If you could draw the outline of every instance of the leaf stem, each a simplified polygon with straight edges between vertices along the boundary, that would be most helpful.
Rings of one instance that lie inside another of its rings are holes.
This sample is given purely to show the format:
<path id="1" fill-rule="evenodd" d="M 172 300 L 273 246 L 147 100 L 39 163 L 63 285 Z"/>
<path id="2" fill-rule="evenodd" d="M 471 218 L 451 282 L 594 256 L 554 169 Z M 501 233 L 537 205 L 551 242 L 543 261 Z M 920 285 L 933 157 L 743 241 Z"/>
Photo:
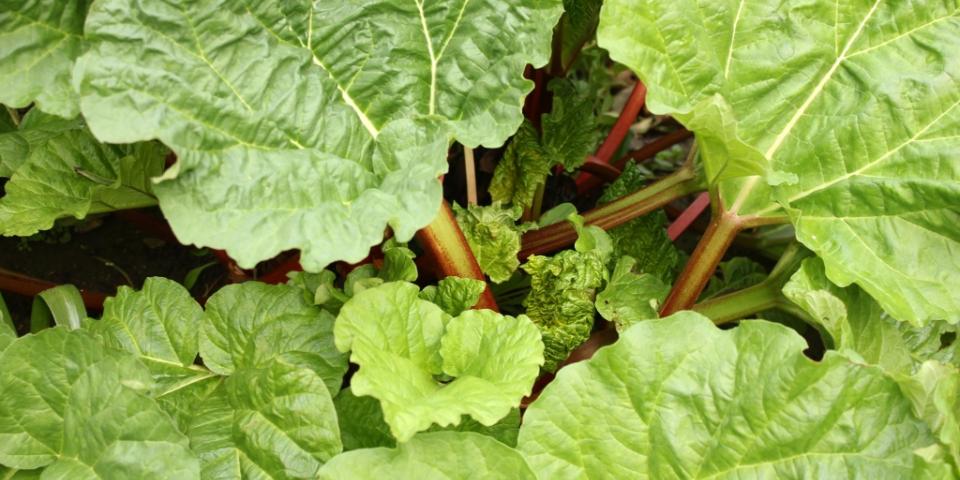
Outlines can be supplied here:
<path id="1" fill-rule="evenodd" d="M 704 189 L 703 178 L 697 172 L 692 163 L 688 162 L 672 174 L 659 180 L 636 192 L 624 196 L 611 202 L 583 213 L 585 224 L 595 225 L 606 230 L 613 228 L 660 208 L 674 200 Z M 547 253 L 573 244 L 577 237 L 576 230 L 567 222 L 560 222 L 525 234 L 522 239 L 522 247 L 519 257 L 523 259 L 531 255 Z"/>
<path id="2" fill-rule="evenodd" d="M 630 127 L 636 120 L 645 103 L 646 89 L 643 83 L 638 80 L 631 93 L 618 118 L 603 142 L 594 155 L 599 162 L 610 163 L 612 157 L 620 147 L 627 135 Z M 592 175 L 582 171 L 576 180 L 579 192 L 583 193 L 588 190 L 587 185 L 597 181 L 591 179 Z"/>
<path id="3" fill-rule="evenodd" d="M 455 276 L 485 281 L 484 275 L 476 259 L 447 202 L 443 201 L 440 210 L 431 224 L 416 233 L 416 240 L 432 258 L 444 276 Z M 498 311 L 498 308 L 488 284 L 474 308 L 487 309 Z"/>
<path id="4" fill-rule="evenodd" d="M 477 192 L 476 176 L 474 152 L 472 148 L 464 146 L 463 149 L 466 181 L 467 193 L 467 201 L 469 205 L 476 205 L 478 201 Z"/>
<path id="5" fill-rule="evenodd" d="M 730 211 L 724 211 L 720 207 L 718 213 L 707 229 L 678 278 L 659 312 L 661 317 L 683 310 L 690 309 L 694 305 L 728 249 L 738 234 L 747 228 L 784 223 L 787 219 L 783 217 L 762 217 L 754 215 L 740 216 Z"/>
<path id="6" fill-rule="evenodd" d="M 721 324 L 750 316 L 769 309 L 781 309 L 797 316 L 797 309 L 782 293 L 783 287 L 800 265 L 803 259 L 809 256 L 810 252 L 800 246 L 796 241 L 789 245 L 768 277 L 761 283 L 741 290 L 695 304 L 691 309 L 705 315 L 717 324 Z M 801 312 L 800 317 L 806 319 L 806 315 Z"/>
<path id="7" fill-rule="evenodd" d="M 663 305 L 660 312 L 661 317 L 667 316 L 681 310 L 685 310 L 691 308 L 706 286 L 737 233 L 743 228 L 741 220 L 737 215 L 724 212 L 718 217 L 713 220 L 692 254 Z"/>

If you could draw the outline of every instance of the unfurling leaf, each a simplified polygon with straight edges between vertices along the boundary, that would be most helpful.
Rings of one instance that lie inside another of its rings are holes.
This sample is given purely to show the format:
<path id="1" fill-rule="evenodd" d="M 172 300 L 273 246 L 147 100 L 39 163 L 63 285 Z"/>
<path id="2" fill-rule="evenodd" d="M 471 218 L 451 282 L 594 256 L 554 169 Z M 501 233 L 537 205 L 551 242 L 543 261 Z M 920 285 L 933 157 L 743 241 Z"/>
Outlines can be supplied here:
<path id="1" fill-rule="evenodd" d="M 403 442 L 435 423 L 442 426 L 459 424 L 462 415 L 469 415 L 484 425 L 492 425 L 510 413 L 524 395 L 529 394 L 543 360 L 543 348 L 537 328 L 525 317 L 506 317 L 489 310 L 468 310 L 452 318 L 437 306 L 419 297 L 419 289 L 412 283 L 392 282 L 360 292 L 344 305 L 334 327 L 337 347 L 342 351 L 350 351 L 350 359 L 361 367 L 352 378 L 351 389 L 355 395 L 370 395 L 379 399 L 385 420 L 398 441 Z"/>
<path id="2" fill-rule="evenodd" d="M 460 227 L 483 272 L 498 284 L 509 279 L 519 266 L 518 254 L 520 250 L 521 236 L 524 229 L 516 224 L 522 214 L 522 209 L 517 206 L 506 208 L 501 206 L 499 202 L 487 206 L 470 205 L 465 209 L 456 204 L 452 206 Z"/>

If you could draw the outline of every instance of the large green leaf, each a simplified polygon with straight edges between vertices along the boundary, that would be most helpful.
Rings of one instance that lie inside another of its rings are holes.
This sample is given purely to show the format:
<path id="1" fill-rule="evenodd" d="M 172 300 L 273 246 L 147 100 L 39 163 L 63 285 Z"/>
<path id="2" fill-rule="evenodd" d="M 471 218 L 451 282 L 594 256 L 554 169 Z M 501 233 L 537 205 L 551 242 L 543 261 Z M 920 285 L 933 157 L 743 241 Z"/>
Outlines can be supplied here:
<path id="1" fill-rule="evenodd" d="M 35 102 L 36 107 L 46 112 L 67 118 L 75 117 L 79 112 L 78 97 L 71 84 L 71 76 L 75 60 L 83 51 L 83 28 L 89 0 L 41 0 L 37 1 L 3 0 L 0 4 L 0 30 L 3 34 L 3 40 L 0 44 L 0 103 L 20 108 Z"/>
<path id="2" fill-rule="evenodd" d="M 537 478 L 522 456 L 511 448 L 483 435 L 465 432 L 438 432 L 421 434 L 395 448 L 377 448 L 357 450 L 339 455 L 321 469 L 319 478 L 325 480 L 356 479 L 354 480 L 393 478 L 427 480 L 452 480 L 480 478 L 487 479 L 522 480 L 533 480 Z"/>
<path id="3" fill-rule="evenodd" d="M 226 286 L 213 295 L 207 302 L 200 342 L 200 353 L 207 367 L 218 374 L 229 375 L 242 368 L 259 368 L 276 358 L 313 370 L 325 381 L 332 397 L 339 391 L 342 378 L 347 368 L 347 356 L 339 352 L 334 344 L 333 333 L 334 316 L 306 302 L 299 289 L 285 285 L 269 285 L 253 282 Z"/>
<path id="4" fill-rule="evenodd" d="M 187 429 L 192 448 L 200 457 L 203 468 L 202 476 L 205 480 L 250 478 L 303 479 L 314 478 L 321 465 L 341 451 L 341 443 L 334 406 L 323 380 L 309 369 L 293 366 L 279 360 L 273 360 L 260 367 L 237 370 L 214 389 L 193 399 L 194 413 Z"/>
<path id="5" fill-rule="evenodd" d="M 166 149 L 154 142 L 129 145 L 105 145 L 96 140 L 81 121 L 61 119 L 33 110 L 23 120 L 18 131 L 0 135 L 0 174 L 12 177 L 5 187 L 6 195 L 0 198 L 0 234 L 26 236 L 51 228 L 56 219 L 69 216 L 83 219 L 87 214 L 154 205 L 156 201 L 151 192 L 150 178 L 161 173 Z"/>
<path id="6" fill-rule="evenodd" d="M 960 347 L 955 339 L 959 328 L 939 321 L 918 328 L 895 320 L 889 317 L 872 298 L 856 286 L 842 288 L 832 284 L 825 275 L 823 263 L 820 259 L 812 258 L 804 261 L 801 267 L 784 287 L 783 291 L 786 297 L 801 308 L 828 333 L 835 348 L 855 351 L 871 364 L 877 365 L 890 372 L 909 374 L 927 360 L 936 360 L 960 364 Z M 953 335 L 954 341 L 944 348 L 942 339 Z"/>
<path id="7" fill-rule="evenodd" d="M 543 348 L 537 328 L 525 317 L 513 318 L 488 310 L 468 310 L 452 318 L 437 306 L 418 297 L 419 290 L 414 284 L 393 282 L 359 292 L 343 306 L 334 328 L 338 349 L 351 352 L 351 361 L 361 366 L 350 382 L 353 394 L 373 396 L 380 400 L 385 419 L 395 437 L 402 442 L 435 423 L 442 426 L 459 424 L 462 415 L 469 415 L 484 425 L 492 425 L 510 413 L 524 395 L 529 394 L 543 360 Z"/>
<path id="8" fill-rule="evenodd" d="M 148 395 L 153 384 L 149 372 L 133 356 L 101 345 L 94 336 L 83 330 L 70 331 L 62 327 L 55 327 L 17 340 L 0 355 L 0 391 L 4 392 L 0 399 L 0 463 L 15 468 L 28 469 L 46 467 L 43 477 L 81 479 L 132 478 L 170 479 L 193 478 L 199 476 L 199 464 L 196 457 L 187 447 L 187 440 L 173 422 Z"/>
<path id="9" fill-rule="evenodd" d="M 381 238 L 388 223 L 402 242 L 434 218 L 442 196 L 437 177 L 446 170 L 446 148 L 451 137 L 467 145 L 499 146 L 521 124 L 521 101 L 533 84 L 521 76 L 527 64 L 542 65 L 548 60 L 551 30 L 561 11 L 560 0 L 527 0 L 512 3 L 501 0 L 432 2 L 387 0 L 342 2 L 207 0 L 183 3 L 171 0 L 144 4 L 131 0 L 107 0 L 93 5 L 85 28 L 91 47 L 78 62 L 75 76 L 84 114 L 99 139 L 116 142 L 158 138 L 175 150 L 180 160 L 156 187 L 161 206 L 181 241 L 226 249 L 245 268 L 287 249 L 301 248 L 303 267 L 314 272 L 334 260 L 360 261 Z"/>
<path id="10" fill-rule="evenodd" d="M 829 279 L 842 287 L 857 282 L 895 318 L 917 324 L 938 319 L 960 322 L 960 291 L 950 286 L 960 283 L 960 212 L 960 164 L 954 159 L 960 137 L 960 29 L 960 6 L 955 2 L 926 2 L 920 7 L 910 3 L 863 0 L 841 3 L 823 0 L 785 6 L 779 1 L 611 0 L 602 10 L 599 40 L 615 59 L 634 69 L 649 87 L 648 104 L 654 112 L 672 114 L 696 133 L 707 174 L 731 211 L 743 215 L 790 215 L 800 241 L 823 258 Z M 733 177 L 766 175 L 738 180 Z"/>
<path id="11" fill-rule="evenodd" d="M 622 335 L 617 343 L 598 352 L 592 359 L 564 368 L 526 412 L 518 446 L 542 478 L 912 478 L 915 450 L 935 443 L 927 426 L 914 415 L 910 400 L 902 394 L 898 384 L 876 367 L 869 367 L 829 351 L 821 362 L 813 362 L 801 354 L 806 345 L 801 337 L 784 326 L 763 321 L 745 322 L 733 330 L 720 330 L 704 317 L 688 311 L 664 319 L 638 323 Z"/>

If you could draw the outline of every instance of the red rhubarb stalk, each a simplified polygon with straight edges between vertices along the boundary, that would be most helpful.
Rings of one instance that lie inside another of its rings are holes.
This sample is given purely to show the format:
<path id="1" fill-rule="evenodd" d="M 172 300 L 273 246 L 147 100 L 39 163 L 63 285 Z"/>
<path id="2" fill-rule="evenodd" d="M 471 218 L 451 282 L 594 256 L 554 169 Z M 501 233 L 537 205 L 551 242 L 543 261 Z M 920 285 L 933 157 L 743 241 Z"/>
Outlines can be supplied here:
<path id="1" fill-rule="evenodd" d="M 484 275 L 452 212 L 448 203 L 444 201 L 438 214 L 430 225 L 416 233 L 416 240 L 424 249 L 427 255 L 431 257 L 443 276 L 455 276 L 485 281 Z M 474 308 L 499 311 L 488 285 Z"/>
<path id="2" fill-rule="evenodd" d="M 58 286 L 58 284 L 38 279 L 14 272 L 0 269 L 0 290 L 26 296 L 33 297 L 48 289 Z M 86 308 L 93 310 L 102 310 L 106 294 L 99 292 L 82 289 L 80 289 L 80 293 Z"/>
<path id="3" fill-rule="evenodd" d="M 708 192 L 703 192 L 671 223 L 667 230 L 667 235 L 673 242 L 696 220 L 710 204 L 710 196 Z"/>
<path id="4" fill-rule="evenodd" d="M 646 93 L 646 87 L 639 80 L 634 87 L 616 122 L 595 154 L 596 159 L 603 163 L 609 163 L 616 152 L 628 134 L 630 126 L 634 123 L 644 105 Z M 582 172 L 577 179 L 578 192 L 583 193 L 587 191 L 586 185 L 590 182 L 591 174 Z"/>

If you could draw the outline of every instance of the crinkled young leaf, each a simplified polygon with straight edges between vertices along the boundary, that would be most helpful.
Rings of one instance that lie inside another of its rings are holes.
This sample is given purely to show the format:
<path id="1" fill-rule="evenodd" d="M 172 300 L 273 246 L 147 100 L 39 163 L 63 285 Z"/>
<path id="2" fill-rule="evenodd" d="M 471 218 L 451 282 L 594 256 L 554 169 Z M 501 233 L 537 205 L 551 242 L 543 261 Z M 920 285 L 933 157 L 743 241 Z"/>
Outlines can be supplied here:
<path id="1" fill-rule="evenodd" d="M 564 368 L 526 412 L 518 446 L 541 478 L 886 478 L 910 478 L 915 463 L 914 450 L 931 445 L 935 441 L 926 425 L 915 414 L 896 382 L 881 371 L 829 352 L 820 363 L 803 357 L 804 340 L 786 327 L 763 321 L 745 322 L 733 330 L 719 330 L 706 318 L 693 312 L 683 312 L 664 319 L 638 323 L 622 335 L 617 344 L 599 351 L 592 359 Z"/>
<path id="2" fill-rule="evenodd" d="M 529 122 L 524 122 L 514 136 L 496 167 L 489 188 L 489 192 L 493 200 L 501 203 L 516 205 L 525 208 L 532 204 L 536 190 L 544 183 L 554 161 L 546 155 L 540 144 L 539 135 L 534 126 Z"/>
<path id="3" fill-rule="evenodd" d="M 874 300 L 862 290 L 854 285 L 842 288 L 831 283 L 826 277 L 822 260 L 812 257 L 804 261 L 800 268 L 783 288 L 784 295 L 803 310 L 830 335 L 834 348 L 855 351 L 868 362 L 894 373 L 910 374 L 926 360 L 937 360 L 960 365 L 960 356 L 956 340 L 944 349 L 941 339 L 952 334 L 955 339 L 959 328 L 942 322 L 932 322 L 925 327 L 919 328 L 897 321 L 887 315 Z"/>
<path id="4" fill-rule="evenodd" d="M 382 267 L 378 273 L 378 277 L 385 282 L 398 281 L 407 281 L 412 282 L 416 280 L 418 276 L 418 272 L 417 267 L 414 261 L 415 256 L 414 252 L 405 246 L 398 244 L 395 240 L 391 239 L 383 244 L 382 249 L 384 255 Z"/>
<path id="5" fill-rule="evenodd" d="M 323 379 L 333 396 L 338 392 L 347 367 L 346 355 L 339 352 L 334 345 L 333 332 L 334 316 L 306 302 L 298 289 L 285 285 L 269 285 L 253 282 L 226 286 L 210 297 L 207 303 L 200 340 L 200 354 L 209 369 L 221 375 L 229 375 L 239 368 L 258 368 L 277 358 L 294 365 L 311 369 Z"/>
<path id="6" fill-rule="evenodd" d="M 86 479 L 131 478 L 167 479 L 196 478 L 199 474 L 199 464 L 196 457 L 187 447 L 187 439 L 155 401 L 147 396 L 153 385 L 148 370 L 129 354 L 103 346 L 90 332 L 56 327 L 19 339 L 7 348 L 0 357 L 3 368 L 0 375 L 0 450 L 0 463 L 14 468 L 29 469 L 45 467 L 44 478 L 81 478 Z"/>
<path id="7" fill-rule="evenodd" d="M 960 212 L 960 163 L 953 161 L 960 137 L 960 54 L 955 47 L 960 40 L 960 6 L 955 2 L 932 2 L 915 9 L 913 4 L 863 0 L 840 4 L 826 0 L 786 6 L 777 1 L 705 3 L 693 0 L 615 0 L 604 4 L 598 37 L 613 58 L 634 69 L 649 88 L 647 104 L 655 113 L 672 114 L 697 134 L 705 169 L 712 182 L 734 177 L 767 174 L 719 186 L 726 207 L 748 215 L 788 214 L 800 241 L 824 260 L 828 279 L 843 287 L 856 282 L 896 319 L 920 325 L 933 320 L 960 321 L 960 292 L 951 286 L 960 283 Z"/>
<path id="8" fill-rule="evenodd" d="M 99 138 L 117 143 L 157 137 L 177 152 L 179 161 L 156 187 L 160 205 L 181 241 L 226 249 L 245 268 L 290 248 L 302 249 L 302 266 L 313 272 L 336 260 L 360 261 L 390 225 L 397 239 L 404 242 L 435 216 L 442 196 L 436 177 L 446 170 L 446 149 L 451 138 L 468 145 L 499 146 L 520 125 L 522 100 L 533 84 L 522 77 L 526 64 L 543 65 L 548 61 L 552 28 L 561 12 L 560 0 L 505 2 L 497 0 L 478 2 L 397 2 L 392 0 L 342 2 L 211 0 L 188 2 L 164 1 L 145 4 L 131 0 L 105 0 L 92 6 L 85 28 L 90 49 L 78 62 L 74 81 L 81 94 L 81 109 Z"/>
<path id="9" fill-rule="evenodd" d="M 610 239 L 602 230 L 595 227 L 584 228 L 580 217 L 574 216 L 572 220 L 579 233 L 576 250 L 565 250 L 551 257 L 532 255 L 521 268 L 530 275 L 531 290 L 523 302 L 527 314 L 540 330 L 545 348 L 545 370 L 552 371 L 578 346 L 588 338 L 593 325 L 594 315 L 594 299 L 597 291 L 609 277 L 606 266 L 612 247 Z"/>
<path id="10" fill-rule="evenodd" d="M 625 256 L 632 256 L 637 262 L 636 270 L 656 276 L 664 283 L 671 285 L 682 267 L 684 256 L 671 239 L 667 236 L 665 227 L 667 220 L 665 213 L 660 210 L 637 218 L 607 231 L 613 243 L 613 258 L 619 258 Z M 606 188 L 598 200 L 598 204 L 608 203 L 620 197 L 641 189 L 652 179 L 652 172 L 630 160 L 625 167 L 621 175 Z"/>
<path id="11" fill-rule="evenodd" d="M 3 40 L 0 44 L 0 103 L 19 108 L 35 103 L 38 109 L 65 118 L 73 118 L 79 113 L 78 96 L 71 84 L 71 76 L 75 60 L 84 50 L 83 27 L 90 0 L 42 0 L 36 1 L 4 0 L 0 5 L 0 31 L 4 32 Z"/>
<path id="12" fill-rule="evenodd" d="M 323 480 L 401 478 L 425 480 L 464 480 L 473 478 L 515 480 L 533 480 L 537 478 L 524 459 L 517 451 L 489 437 L 470 432 L 436 432 L 420 434 L 394 448 L 378 448 L 357 450 L 339 455 L 321 469 L 319 478 Z"/>
<path id="13" fill-rule="evenodd" d="M 458 223 L 467 241 L 483 272 L 495 282 L 500 283 L 509 279 L 519 266 L 520 239 L 524 229 L 516 224 L 522 214 L 522 208 L 517 205 L 510 207 L 502 207 L 499 201 L 487 206 L 468 205 L 465 209 L 454 203 L 453 208 Z"/>
<path id="14" fill-rule="evenodd" d="M 279 360 L 273 360 L 259 367 L 239 369 L 206 397 L 196 399 L 196 412 L 187 430 L 192 449 L 201 457 L 204 479 L 274 478 L 281 479 L 314 478 L 321 465 L 342 450 L 334 406 L 323 380 L 309 369 L 294 366 Z"/>
<path id="15" fill-rule="evenodd" d="M 378 398 L 393 435 L 402 442 L 435 423 L 442 426 L 458 424 L 462 415 L 469 415 L 484 425 L 492 425 L 508 414 L 531 389 L 543 360 L 539 331 L 526 317 L 507 317 L 489 310 L 468 310 L 452 319 L 437 306 L 418 297 L 419 289 L 413 284 L 394 282 L 362 291 L 344 305 L 335 325 L 337 347 L 342 351 L 351 351 L 351 361 L 361 366 L 352 378 L 351 389 L 355 395 L 370 395 Z"/>
<path id="16" fill-rule="evenodd" d="M 450 316 L 455 316 L 472 307 L 477 303 L 486 286 L 485 282 L 474 279 L 449 276 L 440 280 L 436 286 L 425 287 L 420 293 L 420 298 L 434 303 Z"/>
<path id="17" fill-rule="evenodd" d="M 637 261 L 628 255 L 620 258 L 604 290 L 597 294 L 596 303 L 596 309 L 603 318 L 614 323 L 618 332 L 624 331 L 636 322 L 659 318 L 659 306 L 670 291 L 670 287 L 651 274 L 636 272 Z"/>
<path id="18" fill-rule="evenodd" d="M 581 166 L 596 146 L 598 134 L 593 108 L 594 98 L 577 88 L 576 84 L 568 80 L 558 79 L 550 82 L 549 88 L 553 95 L 553 100 L 551 112 L 543 115 L 541 141 L 544 154 L 555 164 L 563 165 L 569 172 Z"/>
<path id="19" fill-rule="evenodd" d="M 87 214 L 154 205 L 156 200 L 151 193 L 150 178 L 161 173 L 166 149 L 154 142 L 129 145 L 106 145 L 97 141 L 81 122 L 61 119 L 32 110 L 24 119 L 17 133 L 5 133 L 0 141 L 1 162 L 0 171 L 12 176 L 5 186 L 6 195 L 0 199 L 0 234 L 26 236 L 51 228 L 57 218 L 70 216 L 83 219 Z"/>

